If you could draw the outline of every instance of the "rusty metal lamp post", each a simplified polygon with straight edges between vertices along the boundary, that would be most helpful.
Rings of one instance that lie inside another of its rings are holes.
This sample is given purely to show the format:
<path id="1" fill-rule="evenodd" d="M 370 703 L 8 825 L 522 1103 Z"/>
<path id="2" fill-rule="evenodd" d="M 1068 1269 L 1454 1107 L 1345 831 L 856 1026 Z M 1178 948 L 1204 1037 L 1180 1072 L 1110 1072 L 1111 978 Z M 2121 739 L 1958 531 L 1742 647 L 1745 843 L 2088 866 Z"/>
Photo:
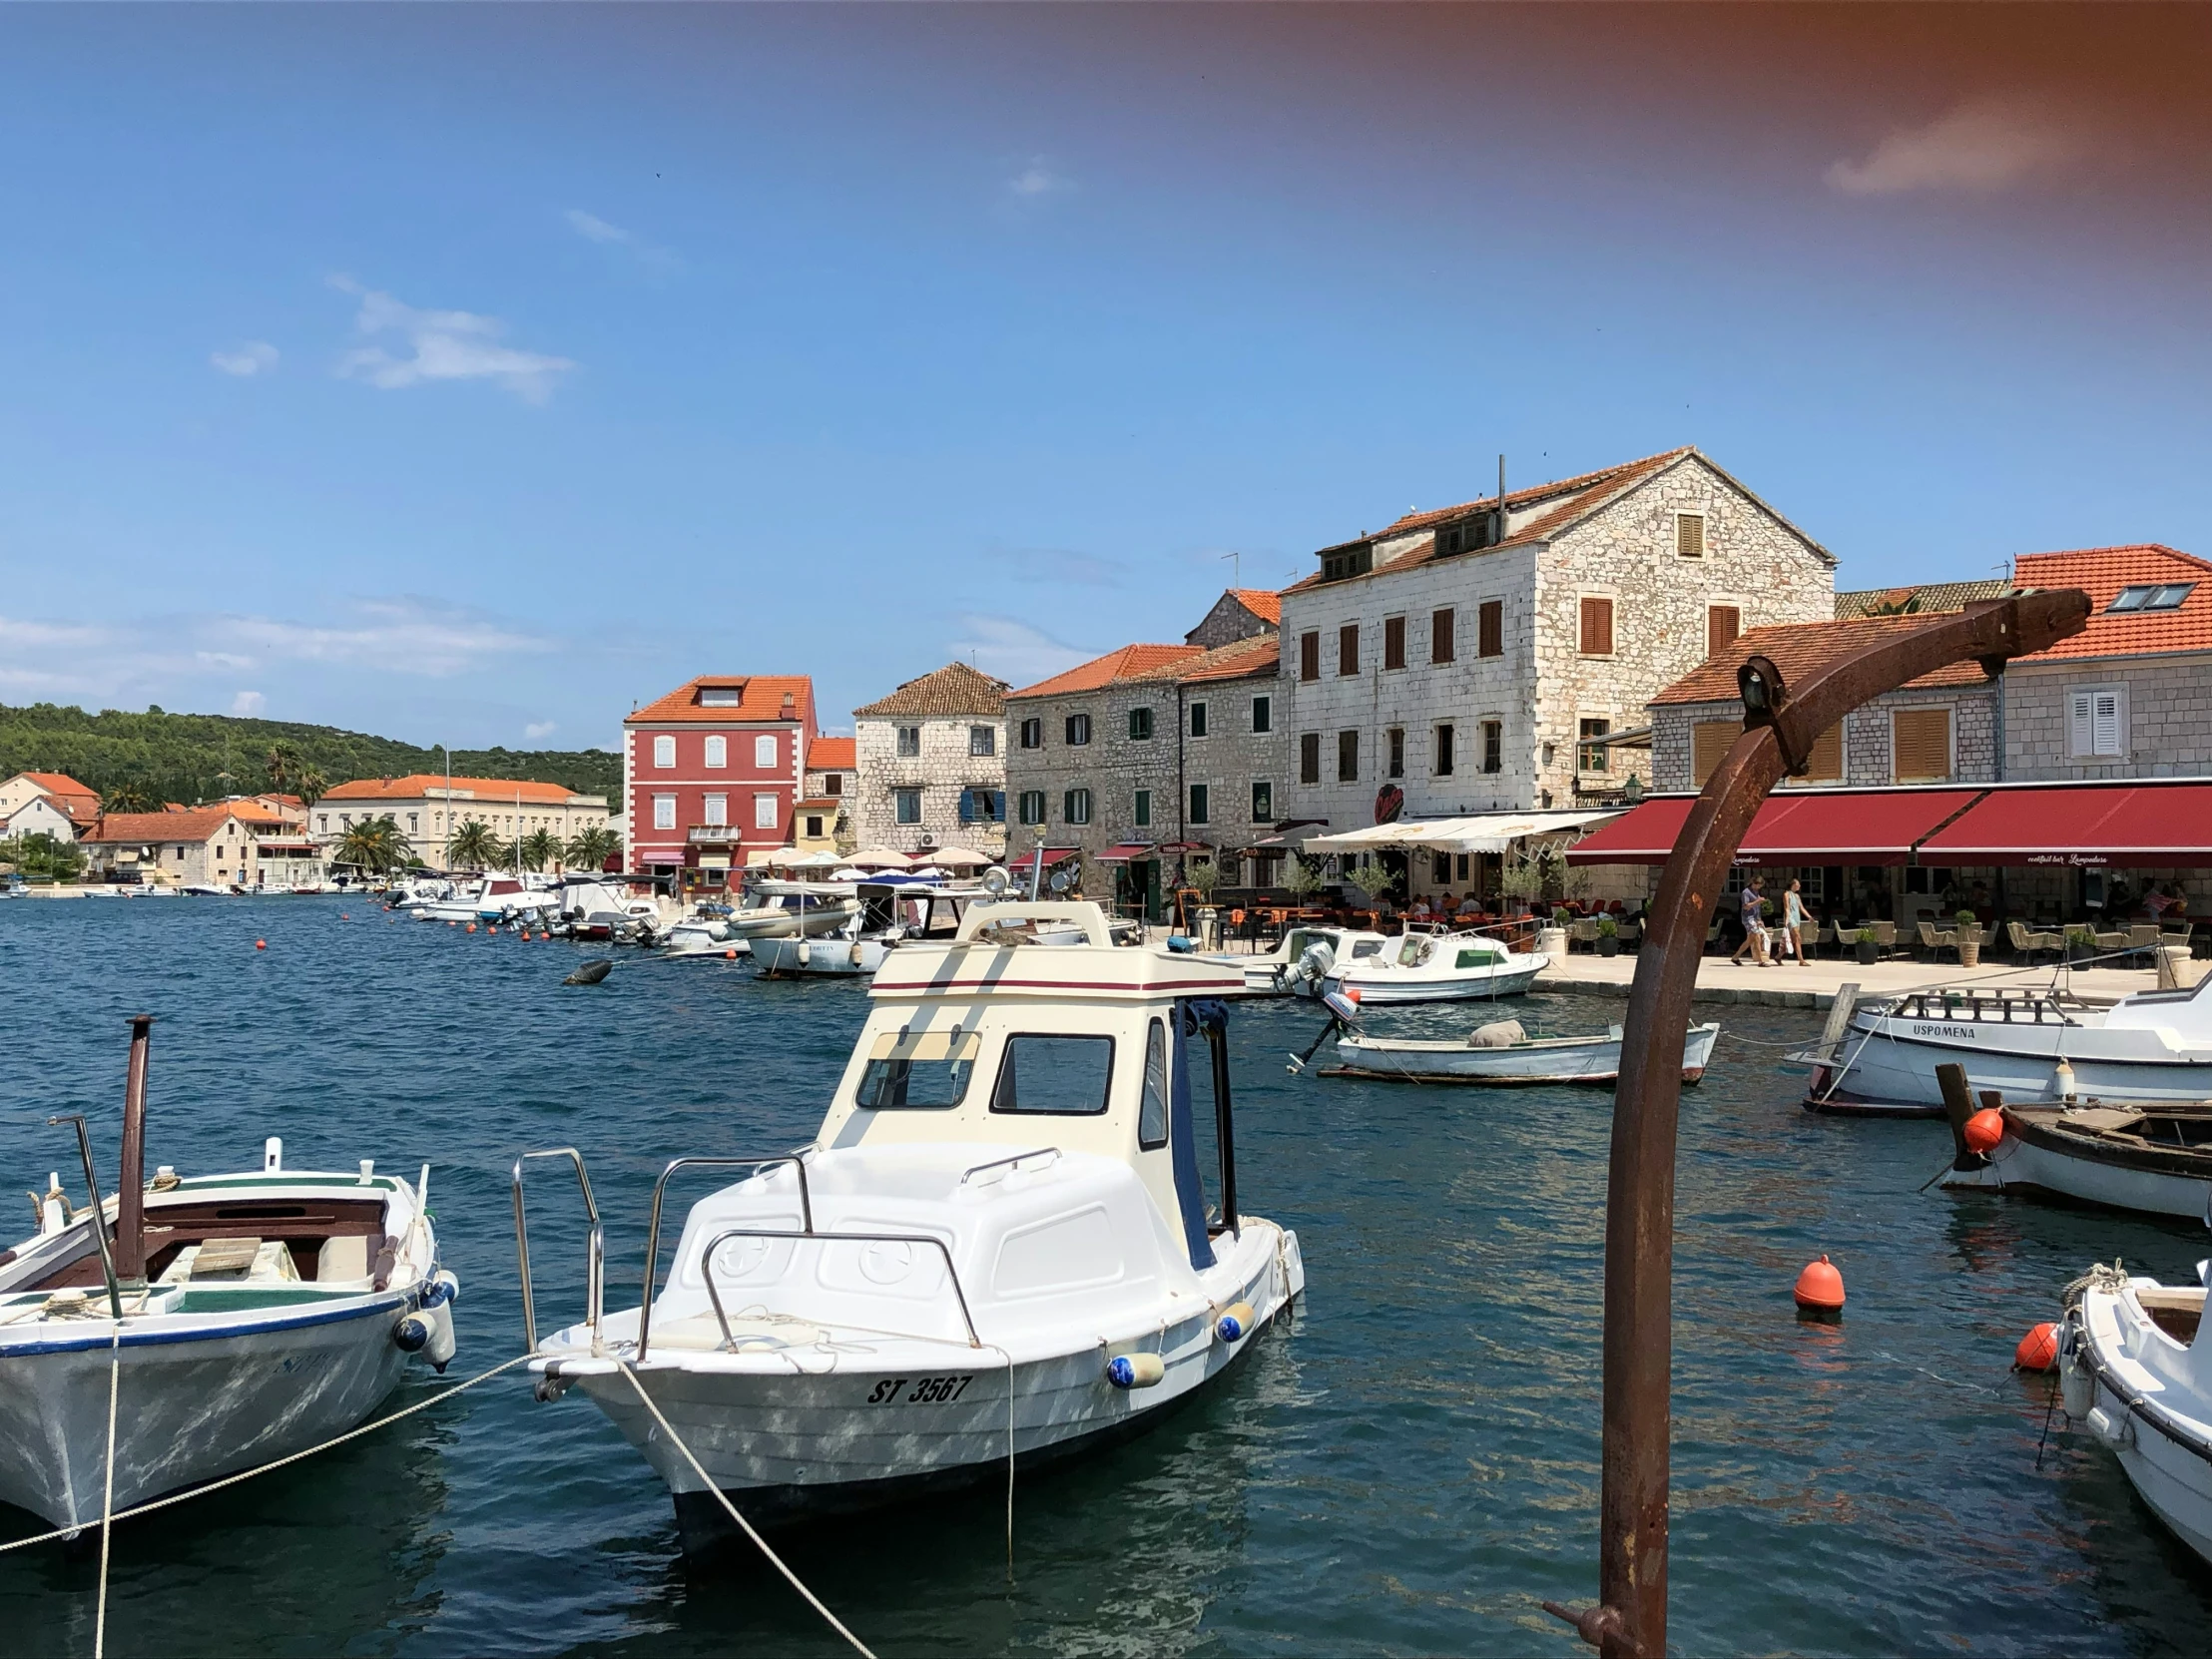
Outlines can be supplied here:
<path id="1" fill-rule="evenodd" d="M 1704 786 L 1664 866 L 1632 982 L 1613 1117 L 1605 1245 L 1599 1605 L 1578 1611 L 1545 1602 L 1608 1659 L 1658 1659 L 1665 1653 L 1670 1462 L 1671 1282 L 1678 1109 L 1685 1033 L 1708 925 L 1741 841 L 1765 798 L 1786 773 L 1802 773 L 1814 742 L 1858 706 L 1946 664 L 1976 658 L 1991 670 L 2082 630 L 2091 605 L 2079 590 L 2056 590 L 1977 604 L 1881 641 L 1818 671 L 1802 687 L 1788 687 L 1772 661 L 1755 655 L 1739 670 L 1745 730 Z"/>

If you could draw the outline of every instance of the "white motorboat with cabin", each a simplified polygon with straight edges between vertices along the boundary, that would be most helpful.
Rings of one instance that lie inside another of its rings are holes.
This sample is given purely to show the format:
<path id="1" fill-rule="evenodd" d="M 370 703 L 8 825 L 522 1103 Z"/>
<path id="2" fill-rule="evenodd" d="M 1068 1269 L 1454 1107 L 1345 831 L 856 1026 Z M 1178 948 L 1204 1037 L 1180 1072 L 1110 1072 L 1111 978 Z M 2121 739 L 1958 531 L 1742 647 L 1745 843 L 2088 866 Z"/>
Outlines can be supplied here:
<path id="1" fill-rule="evenodd" d="M 756 1526 L 842 1513 L 1008 1476 L 1137 1433 L 1229 1369 L 1305 1284 L 1297 1236 L 1238 1207 L 1224 1002 L 1242 978 L 1195 956 L 1113 945 L 1104 913 L 1092 902 L 1019 902 L 969 910 L 953 940 L 906 943 L 888 955 L 870 990 L 872 1006 L 814 1144 L 785 1157 L 679 1159 L 665 1170 L 653 1202 L 644 1306 L 602 1316 L 596 1209 L 586 1321 L 539 1340 L 533 1323 L 520 1159 L 515 1174 L 525 1309 L 542 1398 L 581 1387 L 667 1481 L 690 1550 L 719 1541 L 729 1524 L 710 1482 Z M 665 1289 L 653 1290 L 662 1193 L 682 1167 L 734 1163 L 752 1173 L 691 1208 Z M 1084 943 L 1051 947 L 991 941 L 986 918 L 1081 928 Z"/>
<path id="2" fill-rule="evenodd" d="M 76 1123 L 91 1204 L 76 1208 L 53 1176 L 38 1202 L 39 1231 L 0 1256 L 0 1498 L 67 1528 L 100 1524 L 107 1481 L 111 1365 L 116 1388 L 113 1506 L 117 1509 L 300 1451 L 359 1424 L 391 1391 L 416 1352 L 442 1370 L 454 1351 L 450 1304 L 458 1283 L 441 1269 L 420 1183 L 376 1173 L 367 1159 L 353 1172 L 285 1171 L 278 1141 L 269 1141 L 259 1172 L 142 1180 L 147 1026 L 134 1022 L 120 1194 L 101 1199 L 82 1118 L 53 1120 Z"/>
<path id="3" fill-rule="evenodd" d="M 1324 977 L 1328 988 L 1355 994 L 1363 1006 L 1482 999 L 1525 994 L 1550 958 L 1541 952 L 1520 952 L 1498 938 L 1473 932 L 1407 933 L 1383 951 L 1348 962 L 1335 962 Z"/>
<path id="4" fill-rule="evenodd" d="M 453 883 L 447 896 L 409 907 L 409 913 L 417 919 L 442 922 L 465 923 L 497 918 L 504 913 L 505 900 L 518 897 L 525 891 L 520 876 L 491 873 L 479 875 L 475 879 Z"/>
<path id="5" fill-rule="evenodd" d="M 2070 1290 L 2059 1334 L 2060 1397 L 2066 1414 L 2108 1446 L 2147 1507 L 2202 1559 L 2212 1562 L 2212 1362 L 2204 1351 L 2205 1285 L 2168 1287 L 2149 1277 L 2128 1275 L 2116 1264 L 2096 1267 Z"/>
<path id="6" fill-rule="evenodd" d="M 1944 1104 L 1936 1068 L 1945 1063 L 1962 1064 L 1971 1090 L 1996 1090 L 2012 1103 L 2059 1103 L 2067 1095 L 2129 1101 L 2194 1101 L 2212 1098 L 2212 974 L 2190 989 L 2137 992 L 2104 1009 L 2086 1004 L 2053 988 L 1974 985 L 1928 989 L 1857 1002 L 1838 1040 L 1799 1057 L 1815 1067 L 1807 1104 L 1815 1109 L 1939 1116 Z"/>
<path id="7" fill-rule="evenodd" d="M 749 885 L 729 920 L 731 937 L 749 940 L 782 936 L 813 936 L 834 932 L 847 925 L 860 911 L 854 883 L 767 879 Z"/>
<path id="8" fill-rule="evenodd" d="M 1554 1084 L 1611 1084 L 1618 1079 L 1624 1027 L 1614 1023 L 1602 1034 L 1574 1036 L 1530 1036 L 1517 1019 L 1481 1025 L 1462 1040 L 1383 1039 L 1353 1027 L 1339 1032 L 1336 1064 L 1321 1068 L 1320 1075 L 1369 1079 L 1501 1085 Z M 1717 1022 L 1690 1026 L 1685 1039 L 1682 1082 L 1693 1085 L 1701 1081 L 1721 1029 Z"/>
<path id="9" fill-rule="evenodd" d="M 1263 953 L 1203 952 L 1199 959 L 1240 970 L 1244 977 L 1243 994 L 1250 996 L 1300 995 L 1318 999 L 1326 973 L 1339 961 L 1365 961 L 1392 948 L 1395 942 L 1389 935 L 1347 927 L 1322 925 L 1290 927 L 1272 949 Z"/>
<path id="10" fill-rule="evenodd" d="M 762 977 L 856 977 L 875 973 L 887 951 L 913 940 L 948 939 L 957 935 L 959 921 L 971 904 L 992 902 L 999 894 L 978 884 L 942 885 L 860 882 L 856 891 L 861 911 L 841 931 L 814 938 L 788 936 L 761 938 L 753 943 L 754 962 Z"/>

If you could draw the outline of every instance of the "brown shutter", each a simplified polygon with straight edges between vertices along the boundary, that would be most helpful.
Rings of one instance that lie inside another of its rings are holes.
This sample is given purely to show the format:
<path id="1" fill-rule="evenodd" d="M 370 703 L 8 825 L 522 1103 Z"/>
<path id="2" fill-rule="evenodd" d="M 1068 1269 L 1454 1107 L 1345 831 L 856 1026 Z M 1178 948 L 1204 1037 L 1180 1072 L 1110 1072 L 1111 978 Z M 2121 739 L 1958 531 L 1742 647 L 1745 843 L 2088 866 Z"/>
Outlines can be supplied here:
<path id="1" fill-rule="evenodd" d="M 1454 612 L 1451 608 L 1441 608 L 1433 612 L 1431 628 L 1431 661 L 1435 664 L 1448 664 L 1455 659 Z"/>
<path id="2" fill-rule="evenodd" d="M 1320 676 L 1320 636 L 1318 631 L 1309 631 L 1302 634 L 1300 646 L 1301 679 L 1308 682 L 1317 681 Z"/>
<path id="3" fill-rule="evenodd" d="M 1896 782 L 1928 782 L 1945 780 L 1950 776 L 1950 710 L 1946 708 L 1896 709 L 1893 715 L 1893 777 Z"/>
<path id="4" fill-rule="evenodd" d="M 1806 780 L 1813 783 L 1841 783 L 1844 777 L 1843 727 L 1839 724 L 1823 732 L 1815 741 L 1809 753 Z"/>
<path id="5" fill-rule="evenodd" d="M 1681 513 L 1676 516 L 1677 550 L 1678 556 L 1694 558 L 1702 557 L 1705 551 L 1706 516 L 1701 513 Z"/>
<path id="6" fill-rule="evenodd" d="M 1613 602 L 1610 598 L 1584 597 L 1581 601 L 1581 654 L 1597 656 L 1611 655 L 1613 650 Z"/>
<path id="7" fill-rule="evenodd" d="M 1502 601 L 1490 601 L 1480 605 L 1478 615 L 1478 653 L 1483 659 L 1502 656 Z"/>
<path id="8" fill-rule="evenodd" d="M 1347 677 L 1359 675 L 1360 669 L 1360 625 L 1356 623 L 1340 626 L 1340 676 Z"/>
<path id="9" fill-rule="evenodd" d="M 1301 734 L 1300 744 L 1301 762 L 1301 782 L 1305 784 L 1318 784 L 1321 780 L 1321 737 L 1319 733 Z"/>
<path id="10" fill-rule="evenodd" d="M 1404 617 L 1385 618 L 1384 629 L 1383 669 L 1388 670 L 1405 668 L 1405 628 Z"/>
<path id="11" fill-rule="evenodd" d="M 1715 656 L 1735 641 L 1741 633 L 1740 607 L 1716 605 L 1708 608 L 1708 657 Z"/>
<path id="12" fill-rule="evenodd" d="M 1739 721 L 1697 722 L 1692 728 L 1693 748 L 1693 786 L 1702 789 L 1715 769 L 1719 766 L 1743 728 Z"/>

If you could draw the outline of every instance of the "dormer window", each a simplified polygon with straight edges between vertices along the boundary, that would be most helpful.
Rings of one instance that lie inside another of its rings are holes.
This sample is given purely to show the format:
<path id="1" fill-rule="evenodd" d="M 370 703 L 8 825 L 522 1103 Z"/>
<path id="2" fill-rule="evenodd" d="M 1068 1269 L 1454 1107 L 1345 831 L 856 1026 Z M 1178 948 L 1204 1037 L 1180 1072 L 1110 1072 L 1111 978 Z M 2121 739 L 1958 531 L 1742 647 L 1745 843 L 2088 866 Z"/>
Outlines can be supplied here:
<path id="1" fill-rule="evenodd" d="M 1373 550 L 1371 544 L 1362 544 L 1356 548 L 1331 552 L 1323 556 L 1322 576 L 1326 580 L 1333 581 L 1371 572 L 1373 568 Z"/>
<path id="2" fill-rule="evenodd" d="M 1495 512 L 1484 512 L 1439 529 L 1437 536 L 1438 552 L 1444 556 L 1480 550 L 1497 544 Z"/>
<path id="3" fill-rule="evenodd" d="M 2134 585 L 2123 588 L 2107 606 L 2108 613 L 2168 611 L 2178 609 L 2190 595 L 2196 584 L 2190 583 Z"/>
<path id="4" fill-rule="evenodd" d="M 744 698 L 744 685 L 731 686 L 710 686 L 700 688 L 697 701 L 699 707 L 737 707 L 742 705 Z"/>

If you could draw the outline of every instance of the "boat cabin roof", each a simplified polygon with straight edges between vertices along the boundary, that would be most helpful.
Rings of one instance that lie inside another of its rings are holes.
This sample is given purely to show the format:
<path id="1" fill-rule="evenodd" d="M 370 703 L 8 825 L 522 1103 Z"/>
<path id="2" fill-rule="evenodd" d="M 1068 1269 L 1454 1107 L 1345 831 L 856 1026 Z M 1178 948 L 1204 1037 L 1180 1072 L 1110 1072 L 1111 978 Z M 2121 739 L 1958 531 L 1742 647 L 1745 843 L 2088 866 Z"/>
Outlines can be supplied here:
<path id="1" fill-rule="evenodd" d="M 1172 999 L 1229 995 L 1243 990 L 1243 970 L 1193 955 L 1114 945 L 1104 909 L 1090 901 L 1017 901 L 967 907 L 953 940 L 906 945 L 888 954 L 871 982 L 870 999 L 880 1002 L 963 1001 L 998 995 L 1068 1002 Z M 1055 943 L 1052 935 L 1079 932 L 1083 942 Z M 884 1017 L 879 1009 L 870 1024 Z"/>

